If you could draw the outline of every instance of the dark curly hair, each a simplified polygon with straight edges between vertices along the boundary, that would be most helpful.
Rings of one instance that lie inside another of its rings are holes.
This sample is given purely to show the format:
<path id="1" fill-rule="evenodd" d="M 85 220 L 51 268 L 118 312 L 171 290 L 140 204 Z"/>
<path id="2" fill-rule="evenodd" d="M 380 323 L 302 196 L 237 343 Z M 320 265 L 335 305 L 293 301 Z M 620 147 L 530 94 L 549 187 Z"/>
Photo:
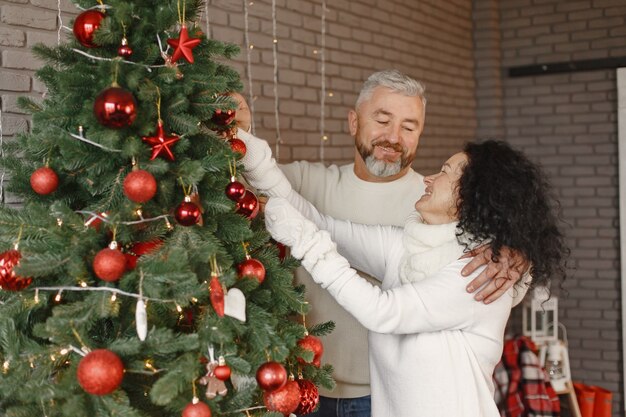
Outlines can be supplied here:
<path id="1" fill-rule="evenodd" d="M 483 243 L 490 243 L 493 261 L 497 262 L 501 249 L 506 246 L 521 253 L 531 264 L 530 272 L 533 278 L 531 286 L 546 285 L 552 280 L 565 280 L 565 260 L 569 252 L 565 244 L 563 235 L 559 228 L 558 201 L 552 196 L 546 176 L 537 165 L 533 163 L 523 154 L 502 141 L 489 140 L 483 142 L 469 143 L 463 148 L 468 160 L 458 184 L 457 212 L 459 219 L 459 229 L 457 236 L 472 246 Z"/>

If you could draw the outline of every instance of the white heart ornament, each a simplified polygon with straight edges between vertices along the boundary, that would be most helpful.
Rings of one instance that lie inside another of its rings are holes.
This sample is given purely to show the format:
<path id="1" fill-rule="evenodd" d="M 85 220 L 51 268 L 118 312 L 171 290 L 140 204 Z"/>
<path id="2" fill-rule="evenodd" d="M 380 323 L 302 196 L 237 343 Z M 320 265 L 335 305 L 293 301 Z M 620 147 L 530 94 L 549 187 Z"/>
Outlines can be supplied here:
<path id="1" fill-rule="evenodd" d="M 246 320 L 246 300 L 244 295 L 242 291 L 236 288 L 231 288 L 224 297 L 224 314 L 237 319 L 243 322 L 247 321 Z"/>

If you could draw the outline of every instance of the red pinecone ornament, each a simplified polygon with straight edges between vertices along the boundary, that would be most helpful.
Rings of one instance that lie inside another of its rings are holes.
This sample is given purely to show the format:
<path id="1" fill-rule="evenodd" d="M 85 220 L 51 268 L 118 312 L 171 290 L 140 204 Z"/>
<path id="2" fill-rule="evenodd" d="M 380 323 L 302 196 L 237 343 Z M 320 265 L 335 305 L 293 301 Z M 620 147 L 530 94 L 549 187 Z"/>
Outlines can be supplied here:
<path id="1" fill-rule="evenodd" d="M 254 277 L 259 283 L 263 282 L 265 278 L 266 272 L 264 265 L 256 259 L 252 258 L 248 258 L 237 266 L 238 273 L 238 277 L 242 278 L 250 276 Z"/>
<path id="2" fill-rule="evenodd" d="M 241 139 L 235 137 L 228 140 L 229 144 L 231 148 L 234 153 L 239 154 L 239 157 L 243 157 L 246 154 L 247 148 L 245 144 Z"/>
<path id="3" fill-rule="evenodd" d="M 32 278 L 28 277 L 21 277 L 17 275 L 14 270 L 15 266 L 17 266 L 21 257 L 21 253 L 16 250 L 10 250 L 0 254 L 0 289 L 7 291 L 19 291 L 29 286 L 32 282 Z"/>
<path id="4" fill-rule="evenodd" d="M 246 190 L 244 194 L 237 202 L 236 208 L 236 212 L 246 217 L 251 220 L 257 216 L 260 207 L 259 202 L 255 194 L 249 190 Z"/>
<path id="5" fill-rule="evenodd" d="M 116 354 L 109 350 L 105 349 L 98 349 L 89 353 L 81 359 L 77 368 L 77 380 L 81 387 L 88 393 L 96 395 L 106 395 L 115 391 L 122 381 L 124 373 L 124 367 L 122 361 Z"/>
<path id="6" fill-rule="evenodd" d="M 320 339 L 312 335 L 308 335 L 301 339 L 297 343 L 302 349 L 307 350 L 313 352 L 314 356 L 311 364 L 319 368 L 321 364 L 321 358 L 324 350 L 323 345 Z M 305 363 L 304 359 L 298 358 L 301 363 Z"/>
<path id="7" fill-rule="evenodd" d="M 210 300 L 211 304 L 219 317 L 223 317 L 225 312 L 224 295 L 224 291 L 221 283 L 216 275 L 212 275 L 209 288 L 210 290 Z"/>
<path id="8" fill-rule="evenodd" d="M 88 48 L 93 48 L 98 46 L 93 43 L 93 37 L 94 33 L 100 26 L 102 21 L 105 17 L 105 14 L 97 10 L 86 10 L 78 15 L 74 22 L 73 28 L 73 32 L 77 40 L 84 46 Z"/>
<path id="9" fill-rule="evenodd" d="M 273 391 L 264 393 L 263 396 L 264 403 L 268 410 L 279 412 L 286 416 L 294 412 L 300 403 L 300 390 L 298 384 L 294 381 L 288 381 L 283 387 Z"/>
<path id="10" fill-rule="evenodd" d="M 119 87 L 109 87 L 100 93 L 94 102 L 93 111 L 98 122 L 102 125 L 109 128 L 118 129 L 129 126 L 134 122 L 136 115 L 137 104 L 133 95 L 129 92 Z"/>
<path id="11" fill-rule="evenodd" d="M 283 387 L 287 381 L 287 372 L 283 365 L 277 362 L 271 361 L 265 363 L 259 367 L 256 373 L 256 379 L 260 388 L 265 391 L 272 391 Z"/>
<path id="12" fill-rule="evenodd" d="M 180 204 L 177 207 L 175 211 L 175 217 L 178 223 L 184 226 L 191 226 L 197 224 L 200 220 L 202 214 L 199 206 L 192 202 L 188 201 L 189 197 L 185 197 L 185 201 Z"/>
<path id="13" fill-rule="evenodd" d="M 211 411 L 208 405 L 203 402 L 198 402 L 196 403 L 190 402 L 184 409 L 182 413 L 182 417 L 211 417 L 212 415 Z"/>
<path id="14" fill-rule="evenodd" d="M 125 178 L 123 182 L 123 191 L 127 198 L 136 203 L 143 203 L 149 201 L 156 194 L 157 188 L 157 183 L 153 175 L 147 171 L 139 169 L 140 170 L 131 171 Z"/>
<path id="15" fill-rule="evenodd" d="M 59 179 L 55 171 L 48 167 L 41 167 L 33 172 L 30 178 L 30 183 L 31 187 L 37 194 L 44 195 L 50 194 L 54 192 L 57 188 L 59 183 Z"/>
<path id="16" fill-rule="evenodd" d="M 122 252 L 116 249 L 106 248 L 98 252 L 93 262 L 93 270 L 97 277 L 108 282 L 113 282 L 119 280 L 126 270 L 126 257 Z"/>
<path id="17" fill-rule="evenodd" d="M 319 394 L 317 386 L 308 380 L 300 379 L 296 381 L 300 389 L 300 400 L 299 404 L 294 413 L 299 416 L 311 413 L 316 409 L 319 403 Z"/>

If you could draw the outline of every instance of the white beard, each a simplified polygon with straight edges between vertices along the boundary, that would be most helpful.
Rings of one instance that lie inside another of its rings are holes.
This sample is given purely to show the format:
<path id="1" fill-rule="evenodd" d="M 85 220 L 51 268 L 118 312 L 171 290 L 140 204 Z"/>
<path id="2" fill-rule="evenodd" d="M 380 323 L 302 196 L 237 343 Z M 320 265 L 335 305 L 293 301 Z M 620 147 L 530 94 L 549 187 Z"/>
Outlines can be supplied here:
<path id="1" fill-rule="evenodd" d="M 387 177 L 395 175 L 399 173 L 401 169 L 401 160 L 394 162 L 388 162 L 376 159 L 373 155 L 369 155 L 365 160 L 366 167 L 371 174 L 377 177 Z"/>

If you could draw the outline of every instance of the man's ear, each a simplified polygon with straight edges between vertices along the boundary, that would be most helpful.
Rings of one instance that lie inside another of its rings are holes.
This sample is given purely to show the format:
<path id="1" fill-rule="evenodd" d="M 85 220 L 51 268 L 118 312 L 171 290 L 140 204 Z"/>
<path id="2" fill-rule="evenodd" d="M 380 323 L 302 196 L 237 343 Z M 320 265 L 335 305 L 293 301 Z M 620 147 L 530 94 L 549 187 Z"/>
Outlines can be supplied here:
<path id="1" fill-rule="evenodd" d="M 349 111 L 348 116 L 349 127 L 351 136 L 355 136 L 358 129 L 358 116 L 355 110 L 353 109 Z"/>

